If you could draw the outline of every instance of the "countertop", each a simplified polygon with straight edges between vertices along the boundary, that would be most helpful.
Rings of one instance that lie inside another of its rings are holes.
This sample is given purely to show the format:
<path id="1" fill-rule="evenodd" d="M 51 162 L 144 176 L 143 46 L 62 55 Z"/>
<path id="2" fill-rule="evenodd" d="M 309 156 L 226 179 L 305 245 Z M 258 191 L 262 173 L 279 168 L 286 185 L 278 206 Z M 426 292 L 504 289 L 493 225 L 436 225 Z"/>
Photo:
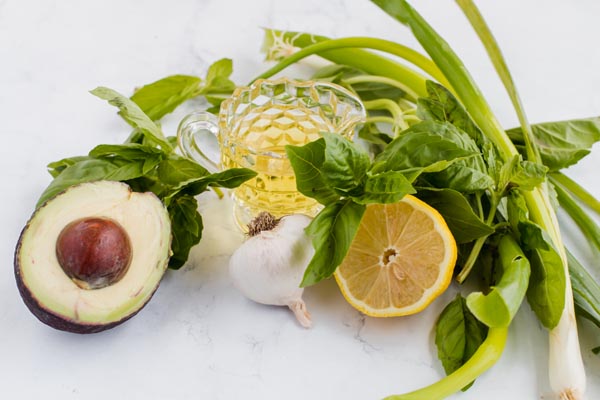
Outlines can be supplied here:
<path id="1" fill-rule="evenodd" d="M 257 305 L 245 299 L 231 284 L 227 271 L 228 257 L 242 239 L 233 226 L 230 213 L 231 203 L 208 194 L 200 197 L 206 228 L 202 242 L 193 249 L 188 265 L 181 270 L 168 272 L 151 302 L 134 319 L 110 331 L 84 336 L 56 331 L 36 321 L 21 301 L 13 278 L 13 253 L 19 234 L 50 178 L 45 167 L 50 161 L 86 153 L 98 143 L 121 143 L 130 131 L 113 108 L 86 92 L 101 84 L 131 95 L 133 88 L 175 73 L 203 75 L 209 64 L 224 56 L 234 58 L 234 81 L 243 84 L 268 66 L 259 52 L 263 26 L 299 30 L 333 36 L 376 36 L 418 46 L 408 31 L 367 1 L 214 0 L 148 1 L 119 0 L 87 1 L 0 0 L 0 168 L 3 177 L 0 239 L 0 258 L 5 266 L 0 271 L 0 398 L 9 399 L 376 399 L 417 388 L 442 378 L 443 370 L 435 355 L 432 328 L 436 317 L 457 290 L 454 286 L 422 313 L 406 318 L 380 319 L 365 317 L 347 304 L 331 279 L 305 291 L 305 300 L 315 323 L 311 330 L 301 328 L 287 309 Z M 532 122 L 599 115 L 600 105 L 600 52 L 598 48 L 600 3 L 594 0 L 560 1 L 511 0 L 500 2 L 478 2 L 505 54 Z M 527 304 L 522 306 L 513 323 L 504 355 L 495 367 L 481 377 L 470 390 L 454 397 L 462 400 L 551 399 L 547 374 L 548 334 L 535 319 Z M 478 40 L 454 1 L 418 1 L 419 9 L 461 55 L 506 128 L 518 124 L 514 112 Z M 598 331 L 582 322 L 580 333 L 588 377 L 588 399 L 600 399 L 600 359 L 588 350 L 599 344 Z M 589 157 L 566 172 L 600 198 L 600 148 L 595 148 Z M 588 264 L 597 257 L 561 213 L 565 238 Z M 163 120 L 165 133 L 174 134 L 177 121 L 201 104 L 193 101 Z M 309 66 L 294 71 L 301 75 Z"/>

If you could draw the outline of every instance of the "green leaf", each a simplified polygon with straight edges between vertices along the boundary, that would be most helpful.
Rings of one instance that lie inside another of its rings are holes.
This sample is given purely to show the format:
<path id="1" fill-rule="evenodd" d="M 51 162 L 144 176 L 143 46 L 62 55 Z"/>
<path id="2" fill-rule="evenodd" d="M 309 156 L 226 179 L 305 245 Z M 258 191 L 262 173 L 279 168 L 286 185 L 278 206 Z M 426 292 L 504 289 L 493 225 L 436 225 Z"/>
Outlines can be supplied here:
<path id="1" fill-rule="evenodd" d="M 428 98 L 419 98 L 418 102 L 417 115 L 424 120 L 450 123 L 460 131 L 466 133 L 469 137 L 462 140 L 463 147 L 476 153 L 488 142 L 467 112 L 451 92 L 438 83 L 427 81 Z M 488 189 L 493 186 L 494 180 L 490 177 L 482 155 L 477 155 L 467 159 L 459 161 L 446 169 L 428 178 L 428 181 L 438 188 L 450 188 L 462 192 L 474 192 Z"/>
<path id="2" fill-rule="evenodd" d="M 195 196 L 205 191 L 210 186 L 215 187 L 234 188 L 251 179 L 256 177 L 257 173 L 252 170 L 244 168 L 232 168 L 224 171 L 200 177 L 200 178 L 190 180 L 176 187 L 175 191 L 184 193 Z"/>
<path id="3" fill-rule="evenodd" d="M 467 297 L 467 306 L 477 319 L 489 327 L 508 327 L 519 308 L 527 292 L 531 270 L 528 260 L 513 237 L 505 234 L 500 240 L 498 245 L 499 263 L 503 273 L 498 283 L 492 287 L 490 293 L 474 292 Z"/>
<path id="4" fill-rule="evenodd" d="M 139 129 L 145 136 L 148 141 L 153 145 L 158 145 L 166 152 L 172 152 L 173 148 L 164 136 L 160 129 L 140 108 L 136 103 L 126 97 L 111 89 L 103 87 L 99 87 L 89 92 L 102 99 L 107 100 L 110 104 L 119 108 L 121 116 L 134 127 Z"/>
<path id="5" fill-rule="evenodd" d="M 388 171 L 377 174 L 367 174 L 367 177 L 364 188 L 364 192 L 360 195 L 352 198 L 356 202 L 360 204 L 381 203 L 380 204 L 399 202 L 406 194 L 416 193 L 411 184 L 406 178 L 402 172 L 394 171 Z"/>
<path id="6" fill-rule="evenodd" d="M 358 137 L 373 144 L 381 146 L 385 146 L 391 142 L 392 138 L 388 134 L 380 132 L 375 123 L 365 123 L 360 129 L 358 133 Z"/>
<path id="7" fill-rule="evenodd" d="M 165 155 L 165 153 L 155 147 L 133 143 L 128 143 L 120 145 L 99 145 L 90 151 L 89 156 L 93 158 L 109 160 L 122 168 L 140 168 L 140 176 L 148 174 L 159 164 Z"/>
<path id="8" fill-rule="evenodd" d="M 165 154 L 161 150 L 151 146 L 134 143 L 124 143 L 126 144 L 110 145 L 106 144 L 98 145 L 89 152 L 89 156 L 95 158 L 106 158 L 110 159 L 114 158 L 118 158 L 126 160 L 136 160 L 145 159 L 149 157 L 161 157 Z"/>
<path id="9" fill-rule="evenodd" d="M 147 168 L 145 160 L 132 160 L 134 161 L 118 162 L 113 162 L 116 168 L 112 171 L 106 174 L 102 179 L 106 180 L 117 181 L 126 181 L 140 177 L 144 175 L 145 173 L 144 169 Z"/>
<path id="10" fill-rule="evenodd" d="M 465 196 L 459 192 L 451 189 L 441 189 L 419 188 L 417 196 L 438 211 L 443 217 L 451 231 L 457 243 L 468 243 L 481 237 L 485 237 L 493 233 L 494 229 L 488 225 L 477 216 Z"/>
<path id="11" fill-rule="evenodd" d="M 116 171 L 118 167 L 109 161 L 92 159 L 85 159 L 65 168 L 50 184 L 43 193 L 38 201 L 36 207 L 38 207 L 47 201 L 71 186 L 82 183 L 105 179 Z M 136 177 L 132 176 L 129 179 Z"/>
<path id="12" fill-rule="evenodd" d="M 172 155 L 167 159 L 162 161 L 158 167 L 158 178 L 165 184 L 173 186 L 178 186 L 184 183 L 204 177 L 209 175 L 209 172 L 203 167 L 197 163 L 188 159 L 176 155 Z"/>
<path id="13" fill-rule="evenodd" d="M 223 84 L 224 80 L 230 77 L 233 71 L 233 65 L 232 60 L 227 58 L 223 58 L 215 62 L 209 66 L 206 77 L 206 87 L 217 87 L 221 84 Z"/>
<path id="14" fill-rule="evenodd" d="M 538 318 L 547 329 L 552 329 L 557 326 L 563 311 L 565 302 L 565 293 L 566 279 L 561 258 L 556 249 L 552 246 L 549 237 L 546 241 L 550 247 L 550 250 L 539 249 L 533 250 L 529 256 L 532 270 L 529 289 L 527 295 L 528 301 Z"/>
<path id="15" fill-rule="evenodd" d="M 172 229 L 172 241 L 171 248 L 173 253 L 169 261 L 169 268 L 178 269 L 182 267 L 188 259 L 189 253 L 191 248 L 200 241 L 202 234 L 203 227 L 202 218 L 197 209 L 198 206 L 197 201 L 193 196 L 186 195 L 182 195 L 174 198 L 167 207 L 170 216 Z"/>
<path id="16" fill-rule="evenodd" d="M 524 197 L 517 191 L 511 191 L 508 197 L 507 204 L 508 222 L 510 223 L 512 230 L 516 233 L 518 238 L 524 249 L 531 249 L 542 248 L 546 250 L 549 249 L 540 227 L 528 218 L 528 209 Z"/>
<path id="17" fill-rule="evenodd" d="M 235 83 L 230 80 L 229 77 L 233 71 L 232 60 L 230 59 L 221 59 L 211 65 L 208 70 L 204 86 L 201 88 L 200 92 L 213 106 L 218 107 L 224 100 L 230 96 L 236 87 Z"/>
<path id="18" fill-rule="evenodd" d="M 427 176 L 427 180 L 436 187 L 453 189 L 465 193 L 471 193 L 490 189 L 494 186 L 495 182 L 488 172 L 487 167 L 476 143 L 471 139 L 466 136 L 463 144 L 464 148 L 473 152 L 474 156 L 456 161 L 443 170 Z"/>
<path id="19" fill-rule="evenodd" d="M 370 160 L 368 154 L 360 149 L 349 140 L 336 133 L 322 132 L 322 135 L 325 141 L 325 150 L 324 161 L 321 168 L 323 178 L 332 189 L 341 196 L 345 196 L 355 194 L 363 189 L 367 171 L 370 165 Z"/>
<path id="20" fill-rule="evenodd" d="M 297 190 L 304 195 L 308 197 L 313 198 L 322 204 L 326 205 L 339 199 L 340 196 L 333 191 L 325 181 L 321 172 L 323 163 L 325 158 L 325 139 L 319 139 L 302 146 L 293 146 L 289 145 L 285 147 L 286 153 L 295 174 Z"/>
<path id="21" fill-rule="evenodd" d="M 366 207 L 349 199 L 345 199 L 329 204 L 315 217 L 306 230 L 307 234 L 311 237 L 315 253 L 308 266 L 301 283 L 301 288 L 312 285 L 331 276 L 343 260 L 358 229 L 361 219 Z"/>
<path id="22" fill-rule="evenodd" d="M 426 86 L 429 97 L 418 99 L 417 108 L 417 116 L 423 120 L 429 120 L 443 122 L 447 121 L 469 135 L 480 147 L 486 140 L 477 126 L 464 108 L 451 92 L 440 84 L 432 81 L 427 81 Z"/>
<path id="23" fill-rule="evenodd" d="M 473 316 L 466 305 L 465 299 L 459 295 L 452 302 L 447 305 L 440 315 L 436 325 L 436 333 L 435 340 L 438 351 L 438 357 L 442 363 L 447 376 L 455 371 L 469 360 L 486 338 L 487 334 L 487 328 Z M 470 385 L 462 389 L 467 390 Z"/>
<path id="24" fill-rule="evenodd" d="M 202 81 L 199 77 L 184 75 L 173 75 L 144 86 L 136 91 L 131 98 L 151 120 L 158 120 L 175 110 L 178 106 L 187 100 L 197 96 L 200 85 Z"/>
<path id="25" fill-rule="evenodd" d="M 525 201 L 519 193 L 511 193 L 508 199 L 508 214 L 509 222 L 520 242 L 529 260 L 531 267 L 531 274 L 529 287 L 527 293 L 528 302 L 538 318 L 548 329 L 554 328 L 559 322 L 565 303 L 565 296 L 566 278 L 562 260 L 547 233 L 538 225 L 529 219 Z"/>
<path id="26" fill-rule="evenodd" d="M 570 120 L 535 124 L 531 126 L 535 145 L 539 150 L 543 163 L 548 167 L 551 172 L 555 172 L 573 165 L 588 154 L 593 144 L 600 140 L 600 117 L 593 117 L 588 119 Z M 513 142 L 518 145 L 523 145 L 524 141 L 522 130 L 518 128 L 507 130 L 506 132 Z"/>
<path id="27" fill-rule="evenodd" d="M 541 184 L 546 178 L 547 167 L 530 161 L 523 161 L 521 155 L 516 155 L 501 166 L 499 173 L 498 189 L 502 190 L 506 188 L 510 188 L 517 187 L 523 190 L 531 190 Z"/>
<path id="28" fill-rule="evenodd" d="M 459 160 L 441 171 L 427 176 L 427 179 L 433 186 L 441 188 L 448 188 L 465 193 L 472 193 L 492 188 L 494 185 L 494 180 L 484 171 L 483 158 L 479 155 L 463 160 Z"/>
<path id="29" fill-rule="evenodd" d="M 246 168 L 231 168 L 221 172 L 214 173 L 207 177 L 207 179 L 209 186 L 227 188 L 231 189 L 237 187 L 248 180 L 254 178 L 258 174 L 254 171 Z"/>
<path id="30" fill-rule="evenodd" d="M 408 172 L 415 171 L 419 173 L 426 172 L 438 172 L 461 159 L 479 154 L 465 144 L 470 138 L 451 124 L 446 122 L 442 123 L 434 121 L 424 121 L 409 128 L 391 142 L 387 146 L 375 159 L 371 171 L 375 173 L 389 171 L 404 171 Z"/>
<path id="31" fill-rule="evenodd" d="M 561 184 L 554 179 L 551 180 L 554 185 L 551 185 L 557 197 L 556 198 L 560 205 L 578 227 L 590 244 L 600 251 L 600 226 L 595 221 L 582 207 Z"/>
<path id="32" fill-rule="evenodd" d="M 54 179 L 59 175 L 68 167 L 77 163 L 81 161 L 88 160 L 91 158 L 87 156 L 75 156 L 77 157 L 72 157 L 49 163 L 47 166 L 49 172 Z"/>
<path id="33" fill-rule="evenodd" d="M 567 255 L 570 275 L 573 292 L 573 296 L 577 315 L 586 318 L 600 328 L 600 286 L 594 278 L 568 250 Z"/>

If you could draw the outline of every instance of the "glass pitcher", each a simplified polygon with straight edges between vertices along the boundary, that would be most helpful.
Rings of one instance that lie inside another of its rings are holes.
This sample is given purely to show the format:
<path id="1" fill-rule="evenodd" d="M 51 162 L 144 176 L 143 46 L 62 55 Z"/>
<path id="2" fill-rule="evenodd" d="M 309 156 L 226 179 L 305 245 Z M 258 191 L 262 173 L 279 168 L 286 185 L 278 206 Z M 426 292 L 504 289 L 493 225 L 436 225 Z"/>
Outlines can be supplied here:
<path id="1" fill-rule="evenodd" d="M 267 211 L 277 217 L 288 214 L 301 213 L 311 216 L 316 215 L 321 207 L 315 200 L 306 197 L 297 191 L 294 173 L 285 151 L 285 145 L 300 146 L 320 138 L 320 132 L 335 132 L 349 139 L 353 137 L 358 124 L 365 121 L 366 112 L 361 102 L 354 94 L 336 84 L 308 81 L 298 81 L 282 78 L 275 80 L 257 80 L 248 87 L 237 88 L 231 97 L 222 103 L 218 118 L 207 112 L 192 113 L 183 119 L 178 130 L 178 144 L 184 155 L 193 159 L 211 171 L 237 167 L 249 168 L 257 172 L 257 176 L 233 190 L 234 212 L 237 223 L 244 228 L 260 211 Z M 212 157 L 207 156 L 212 142 L 206 138 L 213 135 L 217 137 L 218 147 L 213 142 Z M 216 160 L 216 154 L 220 154 L 220 160 Z"/>

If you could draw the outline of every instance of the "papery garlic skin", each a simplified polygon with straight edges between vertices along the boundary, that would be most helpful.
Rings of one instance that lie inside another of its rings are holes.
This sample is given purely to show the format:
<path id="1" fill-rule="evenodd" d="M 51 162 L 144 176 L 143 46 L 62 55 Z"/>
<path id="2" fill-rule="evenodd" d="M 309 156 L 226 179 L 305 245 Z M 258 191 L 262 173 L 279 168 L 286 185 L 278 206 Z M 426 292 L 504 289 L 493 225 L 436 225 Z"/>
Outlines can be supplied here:
<path id="1" fill-rule="evenodd" d="M 293 311 L 301 325 L 307 328 L 311 326 L 310 316 L 302 299 L 303 289 L 299 287 L 306 269 L 314 254 L 314 250 L 309 237 L 305 234 L 304 230 L 311 221 L 310 217 L 300 214 L 296 214 L 283 217 L 272 230 L 265 230 L 251 237 L 238 248 L 231 257 L 229 263 L 230 276 L 235 287 L 251 300 L 259 303 L 271 305 L 287 306 Z"/>

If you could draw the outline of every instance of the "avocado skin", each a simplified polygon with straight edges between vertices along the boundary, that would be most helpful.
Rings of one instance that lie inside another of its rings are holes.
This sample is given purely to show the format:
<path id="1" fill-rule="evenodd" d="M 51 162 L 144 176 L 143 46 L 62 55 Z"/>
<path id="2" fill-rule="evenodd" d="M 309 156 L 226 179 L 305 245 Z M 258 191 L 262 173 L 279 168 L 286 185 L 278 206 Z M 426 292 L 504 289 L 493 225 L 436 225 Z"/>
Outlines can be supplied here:
<path id="1" fill-rule="evenodd" d="M 117 321 L 106 324 L 99 324 L 79 323 L 70 319 L 66 319 L 46 309 L 33 295 L 24 283 L 21 277 L 21 272 L 19 256 L 23 234 L 26 232 L 29 221 L 20 234 L 14 257 L 14 273 L 18 289 L 22 299 L 29 310 L 36 317 L 43 323 L 55 329 L 68 332 L 82 334 L 88 334 L 101 332 L 112 328 L 125 322 L 136 315 L 148 302 L 153 296 L 158 286 L 148 298 L 148 300 L 137 310 L 133 313 Z"/>

